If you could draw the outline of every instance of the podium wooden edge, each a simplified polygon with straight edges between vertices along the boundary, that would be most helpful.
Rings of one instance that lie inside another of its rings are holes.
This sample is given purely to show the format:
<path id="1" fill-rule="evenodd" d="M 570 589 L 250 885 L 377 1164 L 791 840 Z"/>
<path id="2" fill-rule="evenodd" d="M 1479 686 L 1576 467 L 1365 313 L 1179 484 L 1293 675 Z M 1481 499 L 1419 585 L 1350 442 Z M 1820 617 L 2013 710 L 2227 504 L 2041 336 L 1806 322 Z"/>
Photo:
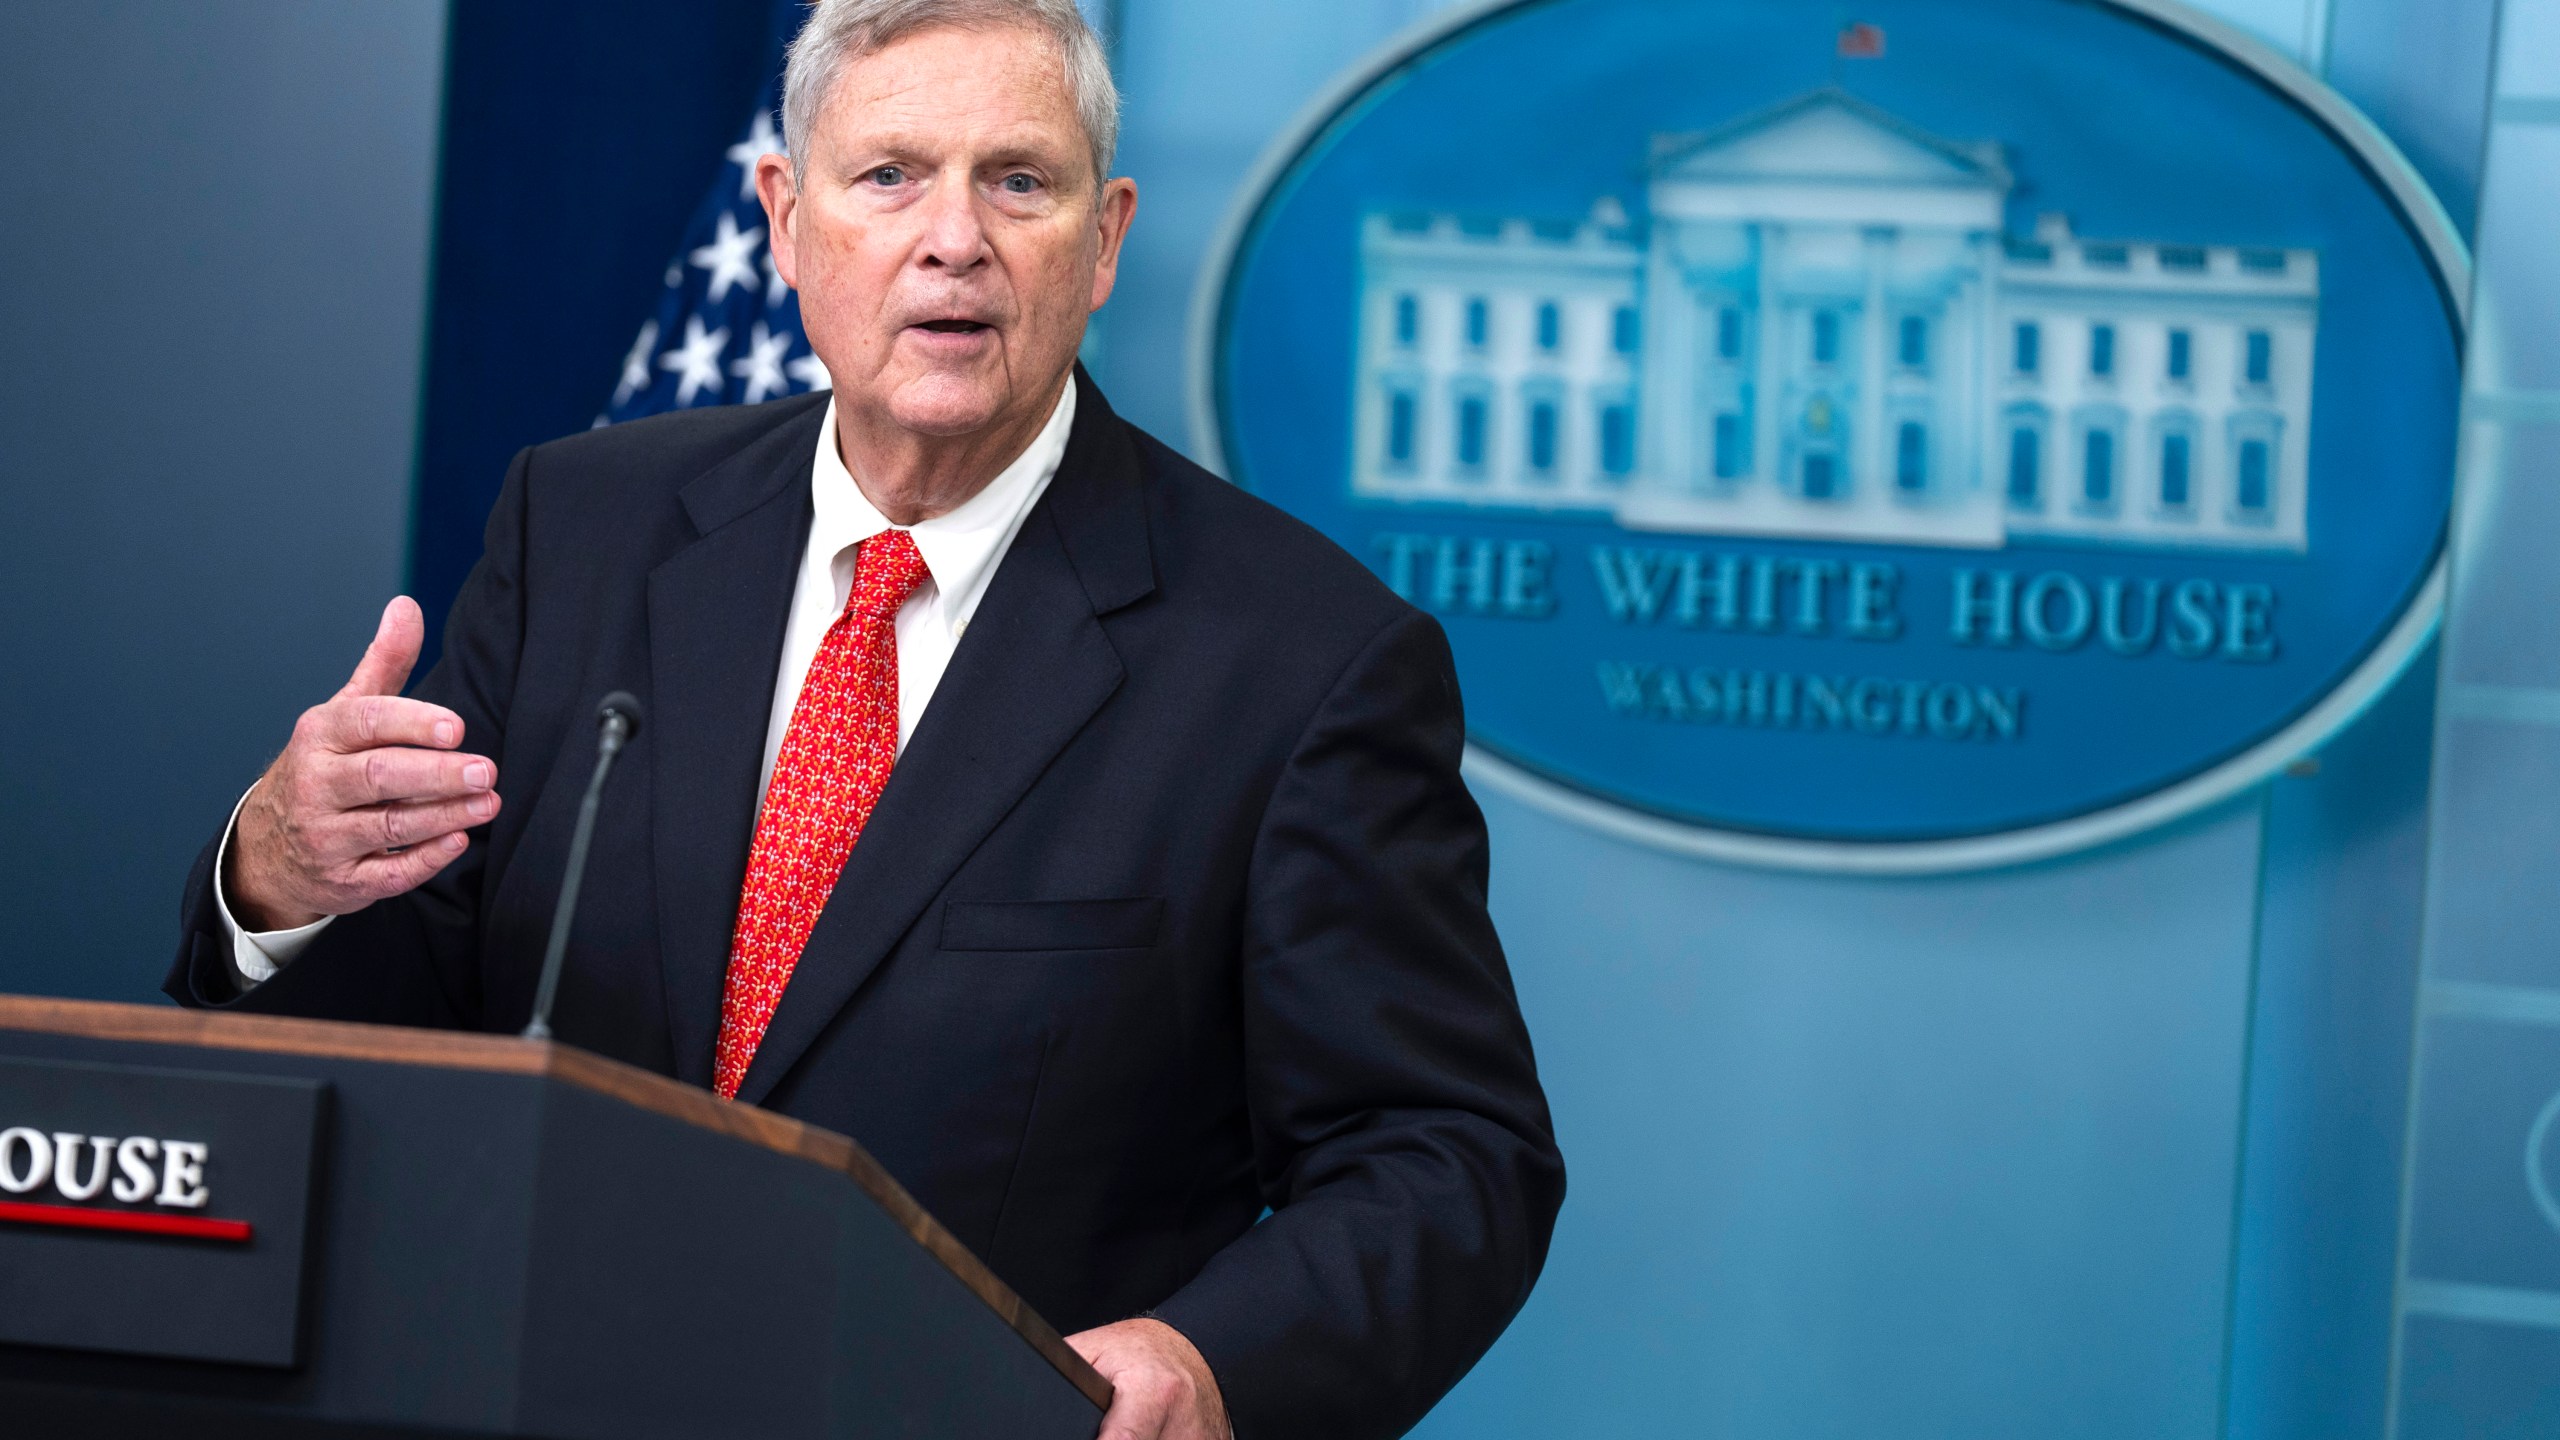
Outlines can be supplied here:
<path id="1" fill-rule="evenodd" d="M 64 1034 L 90 1038 L 505 1073 L 552 1079 L 843 1173 L 1099 1408 L 1109 1408 L 1112 1386 L 858 1145 L 847 1137 L 563 1044 L 504 1036 L 44 997 L 0 996 L 0 1030 Z"/>

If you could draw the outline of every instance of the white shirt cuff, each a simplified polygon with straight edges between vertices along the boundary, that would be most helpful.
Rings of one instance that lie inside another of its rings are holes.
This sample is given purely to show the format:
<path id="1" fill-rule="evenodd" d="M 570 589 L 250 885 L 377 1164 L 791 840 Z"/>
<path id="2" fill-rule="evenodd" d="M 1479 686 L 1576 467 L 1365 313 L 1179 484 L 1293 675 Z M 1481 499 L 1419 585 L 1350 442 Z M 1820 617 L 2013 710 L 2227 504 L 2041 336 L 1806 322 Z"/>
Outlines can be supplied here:
<path id="1" fill-rule="evenodd" d="M 228 851 L 236 826 L 239 812 L 255 785 L 240 798 L 226 827 L 213 874 L 213 886 L 218 914 L 229 941 L 233 967 L 243 990 L 263 983 L 293 961 L 335 917 L 327 916 L 303 926 L 279 931 L 251 932 L 243 930 L 230 911 L 224 889 Z"/>

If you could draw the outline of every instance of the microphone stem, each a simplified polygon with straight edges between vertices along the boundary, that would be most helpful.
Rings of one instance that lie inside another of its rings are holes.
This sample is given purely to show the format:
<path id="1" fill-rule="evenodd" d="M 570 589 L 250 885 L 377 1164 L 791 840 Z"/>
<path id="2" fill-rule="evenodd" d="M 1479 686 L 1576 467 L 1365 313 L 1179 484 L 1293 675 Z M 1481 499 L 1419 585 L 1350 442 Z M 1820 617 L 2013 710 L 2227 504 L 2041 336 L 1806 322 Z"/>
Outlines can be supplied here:
<path id="1" fill-rule="evenodd" d="M 522 1034 L 526 1039 L 547 1040 L 552 1036 L 549 1024 L 604 786 L 628 733 L 622 718 L 614 715 L 604 724 L 596 766 L 583 796 L 568 854 L 566 873 L 551 926 L 532 1015 Z"/>

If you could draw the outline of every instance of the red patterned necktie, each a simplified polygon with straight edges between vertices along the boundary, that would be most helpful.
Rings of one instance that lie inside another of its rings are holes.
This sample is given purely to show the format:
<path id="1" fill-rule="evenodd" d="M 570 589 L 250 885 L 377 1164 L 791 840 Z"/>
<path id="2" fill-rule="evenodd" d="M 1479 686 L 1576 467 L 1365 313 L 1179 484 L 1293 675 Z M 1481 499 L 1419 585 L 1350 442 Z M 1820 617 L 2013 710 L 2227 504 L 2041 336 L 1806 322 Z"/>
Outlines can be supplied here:
<path id="1" fill-rule="evenodd" d="M 891 772 L 896 755 L 899 709 L 895 616 L 928 572 L 910 534 L 891 528 L 860 544 L 847 605 L 826 634 L 804 680 L 771 777 L 752 845 L 731 950 L 715 1064 L 715 1089 L 723 1098 L 734 1098 L 821 911 Z"/>

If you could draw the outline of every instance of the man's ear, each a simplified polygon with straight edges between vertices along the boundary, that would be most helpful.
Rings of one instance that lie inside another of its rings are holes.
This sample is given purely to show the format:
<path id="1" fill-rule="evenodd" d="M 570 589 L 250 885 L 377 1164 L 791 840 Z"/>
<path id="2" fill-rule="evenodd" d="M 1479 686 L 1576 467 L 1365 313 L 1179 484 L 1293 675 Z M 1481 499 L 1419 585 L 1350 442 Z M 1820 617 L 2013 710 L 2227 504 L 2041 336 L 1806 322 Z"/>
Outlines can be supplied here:
<path id="1" fill-rule="evenodd" d="M 1118 259 L 1137 208 L 1137 188 L 1134 181 L 1125 176 L 1105 182 L 1096 208 L 1100 243 L 1089 310 L 1099 310 L 1108 299 L 1115 285 Z"/>
<path id="2" fill-rule="evenodd" d="M 768 218 L 768 243 L 776 271 L 785 283 L 797 288 L 796 236 L 792 228 L 799 197 L 793 179 L 790 159 L 782 155 L 769 153 L 757 159 L 754 179 L 759 198 Z"/>

